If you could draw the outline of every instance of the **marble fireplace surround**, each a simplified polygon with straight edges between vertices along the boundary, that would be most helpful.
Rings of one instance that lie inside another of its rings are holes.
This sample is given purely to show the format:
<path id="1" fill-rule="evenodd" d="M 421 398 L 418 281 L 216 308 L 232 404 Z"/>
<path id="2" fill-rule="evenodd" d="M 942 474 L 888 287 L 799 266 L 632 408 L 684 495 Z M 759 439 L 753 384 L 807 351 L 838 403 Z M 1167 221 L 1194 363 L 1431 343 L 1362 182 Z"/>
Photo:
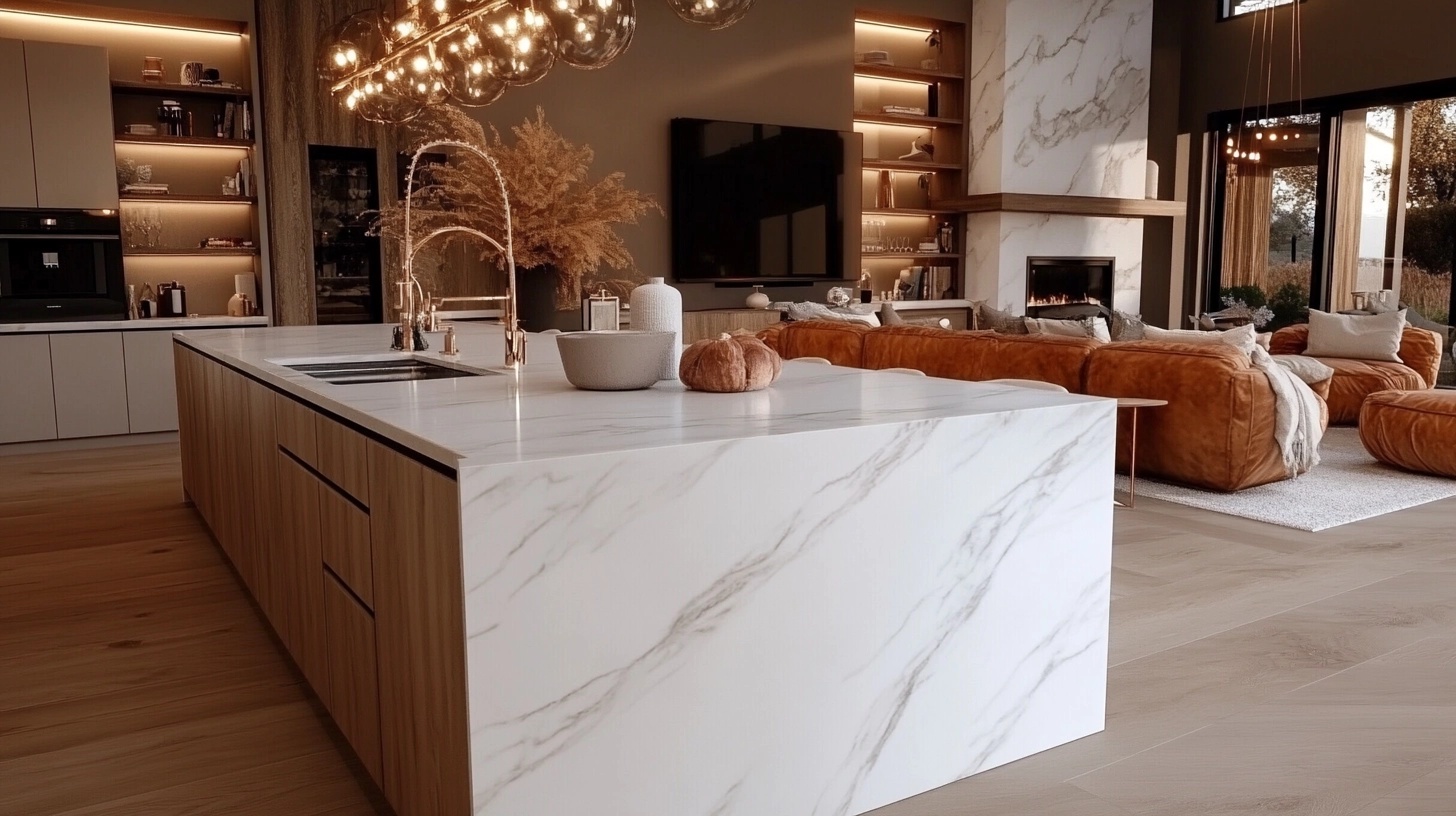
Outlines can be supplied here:
<path id="1" fill-rule="evenodd" d="M 967 213 L 967 296 L 1022 315 L 1027 304 L 1027 263 L 1033 257 L 1114 257 L 1113 308 L 1140 312 L 1144 218 L 1177 214 L 1172 202 L 1147 201 L 1147 152 L 1153 0 L 974 0 L 970 38 L 968 196 L 953 205 Z"/>

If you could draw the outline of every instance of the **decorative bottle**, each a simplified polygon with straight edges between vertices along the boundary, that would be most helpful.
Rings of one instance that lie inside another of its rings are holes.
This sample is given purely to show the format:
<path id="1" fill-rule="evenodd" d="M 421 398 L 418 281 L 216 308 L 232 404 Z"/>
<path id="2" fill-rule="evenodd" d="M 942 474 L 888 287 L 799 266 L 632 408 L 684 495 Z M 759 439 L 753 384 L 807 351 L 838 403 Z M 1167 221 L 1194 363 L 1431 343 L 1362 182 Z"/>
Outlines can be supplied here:
<path id="1" fill-rule="evenodd" d="M 682 341 L 682 299 L 679 291 L 665 283 L 665 279 L 661 277 L 648 278 L 648 283 L 635 288 L 630 296 L 632 329 L 643 331 L 669 331 L 675 333 L 675 338 L 664 358 L 660 377 L 664 380 L 677 380 Z"/>
<path id="2" fill-rule="evenodd" d="M 746 304 L 747 308 L 761 310 L 769 308 L 771 301 L 769 297 L 762 292 L 762 286 L 755 285 L 753 288 L 754 292 L 746 298 Z"/>

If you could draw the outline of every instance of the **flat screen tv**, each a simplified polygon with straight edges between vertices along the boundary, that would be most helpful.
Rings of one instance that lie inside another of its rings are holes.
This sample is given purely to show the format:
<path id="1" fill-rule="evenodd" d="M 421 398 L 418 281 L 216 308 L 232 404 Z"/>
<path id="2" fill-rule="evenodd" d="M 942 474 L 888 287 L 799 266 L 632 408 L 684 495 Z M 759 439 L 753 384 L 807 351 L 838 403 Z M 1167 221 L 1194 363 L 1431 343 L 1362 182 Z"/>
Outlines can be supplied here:
<path id="1" fill-rule="evenodd" d="M 846 230 L 848 205 L 859 206 L 858 171 L 857 134 L 830 130 L 681 118 L 671 121 L 671 204 L 674 277 L 682 282 L 765 283 L 846 279 Z"/>

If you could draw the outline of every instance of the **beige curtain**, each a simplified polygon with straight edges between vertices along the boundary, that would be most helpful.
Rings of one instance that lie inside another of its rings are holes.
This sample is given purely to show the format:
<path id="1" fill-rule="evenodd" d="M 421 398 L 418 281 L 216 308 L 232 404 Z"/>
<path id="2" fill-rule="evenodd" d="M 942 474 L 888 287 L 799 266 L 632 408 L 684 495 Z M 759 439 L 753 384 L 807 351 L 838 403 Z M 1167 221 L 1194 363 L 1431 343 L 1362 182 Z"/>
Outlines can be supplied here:
<path id="1" fill-rule="evenodd" d="M 1224 288 L 1249 285 L 1266 288 L 1269 264 L 1269 246 L 1273 205 L 1273 173 L 1268 166 L 1260 164 L 1234 164 L 1229 167 L 1224 224 L 1222 284 Z"/>
<path id="2" fill-rule="evenodd" d="M 1356 110 L 1343 113 L 1340 127 L 1339 156 L 1336 177 L 1336 196 L 1331 275 L 1330 303 L 1332 311 L 1349 310 L 1355 307 L 1353 292 L 1359 289 L 1360 242 L 1364 209 L 1364 188 L 1367 123 L 1367 110 Z"/>

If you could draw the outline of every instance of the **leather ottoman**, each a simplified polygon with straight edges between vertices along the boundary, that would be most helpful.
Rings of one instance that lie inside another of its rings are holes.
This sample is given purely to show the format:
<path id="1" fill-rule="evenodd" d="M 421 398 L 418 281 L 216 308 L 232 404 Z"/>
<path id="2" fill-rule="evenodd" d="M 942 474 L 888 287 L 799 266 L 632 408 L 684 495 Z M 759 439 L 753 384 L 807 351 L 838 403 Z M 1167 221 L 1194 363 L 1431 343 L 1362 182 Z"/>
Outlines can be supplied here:
<path id="1" fill-rule="evenodd" d="M 1456 478 L 1456 391 L 1384 391 L 1369 396 L 1362 406 L 1359 423 L 1361 440 L 1369 453 L 1383 463 L 1414 472 Z"/>

